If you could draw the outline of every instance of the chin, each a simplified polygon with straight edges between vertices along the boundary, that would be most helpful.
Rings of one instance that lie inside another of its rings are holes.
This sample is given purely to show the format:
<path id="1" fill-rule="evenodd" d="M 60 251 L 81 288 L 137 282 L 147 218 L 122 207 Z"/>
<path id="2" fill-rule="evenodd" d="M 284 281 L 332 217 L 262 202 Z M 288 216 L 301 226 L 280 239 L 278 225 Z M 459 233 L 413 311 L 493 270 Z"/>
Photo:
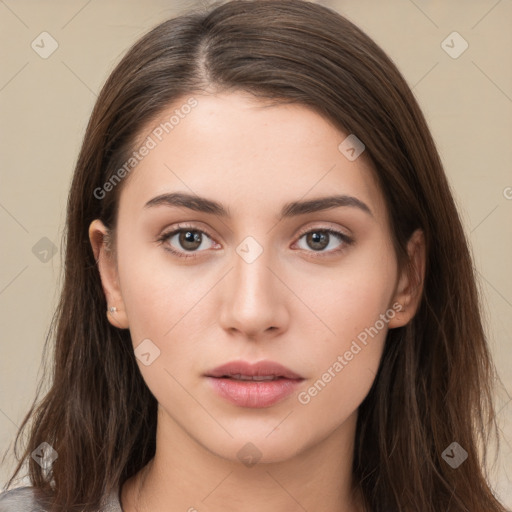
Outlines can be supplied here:
<path id="1" fill-rule="evenodd" d="M 279 432 L 277 430 L 268 435 L 272 428 L 245 430 L 245 432 L 236 432 L 228 428 L 233 437 L 225 436 L 200 441 L 203 446 L 213 454 L 229 461 L 240 463 L 250 468 L 257 464 L 266 464 L 286 462 L 296 456 L 301 452 L 308 449 L 309 445 L 314 443 L 312 439 L 306 440 L 297 435 L 298 427 L 291 427 L 285 431 Z"/>

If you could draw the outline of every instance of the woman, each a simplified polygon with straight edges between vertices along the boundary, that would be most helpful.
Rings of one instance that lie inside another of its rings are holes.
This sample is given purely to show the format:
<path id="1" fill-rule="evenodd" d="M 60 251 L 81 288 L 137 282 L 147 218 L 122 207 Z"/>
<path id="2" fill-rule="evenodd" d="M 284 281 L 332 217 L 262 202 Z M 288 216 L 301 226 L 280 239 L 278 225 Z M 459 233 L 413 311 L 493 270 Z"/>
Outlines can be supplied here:
<path id="1" fill-rule="evenodd" d="M 325 7 L 298 0 L 232 1 L 164 22 L 136 43 L 109 77 L 94 107 L 74 175 L 68 203 L 65 281 L 56 318 L 55 368 L 51 390 L 23 422 L 33 418 L 29 441 L 13 479 L 27 459 L 32 486 L 13 490 L 0 497 L 0 511 L 16 510 L 19 504 L 51 510 L 172 511 L 176 510 L 367 511 L 504 511 L 485 480 L 479 453 L 490 427 L 495 427 L 491 391 L 493 369 L 480 317 L 477 290 L 467 242 L 436 148 L 417 102 L 396 67 L 377 45 L 349 21 Z"/>

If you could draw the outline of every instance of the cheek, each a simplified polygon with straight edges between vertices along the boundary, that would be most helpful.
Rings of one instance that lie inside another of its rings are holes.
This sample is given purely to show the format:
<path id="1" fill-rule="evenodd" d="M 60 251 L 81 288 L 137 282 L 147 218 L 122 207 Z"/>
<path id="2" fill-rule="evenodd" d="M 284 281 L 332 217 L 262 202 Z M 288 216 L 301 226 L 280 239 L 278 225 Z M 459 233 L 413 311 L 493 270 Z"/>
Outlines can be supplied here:
<path id="1" fill-rule="evenodd" d="M 182 318 L 187 314 L 208 290 L 208 283 L 213 280 L 204 270 L 200 271 L 191 267 L 183 267 L 171 262 L 171 256 L 166 254 L 165 249 L 145 240 L 139 233 L 140 243 L 132 243 L 131 237 L 119 238 L 118 266 L 121 291 L 130 326 L 130 331 L 147 337 L 151 336 L 162 337 Z"/>
<path id="2" fill-rule="evenodd" d="M 332 278 L 316 296 L 318 311 L 323 311 L 327 323 L 331 326 L 334 333 L 331 338 L 338 341 L 333 344 L 341 350 L 346 342 L 374 324 L 388 309 L 395 289 L 396 281 L 396 267 L 393 255 L 388 246 L 384 244 L 367 244 L 365 248 L 355 251 L 332 272 Z"/>
<path id="3" fill-rule="evenodd" d="M 380 314 L 386 314 L 385 300 L 379 300 L 373 295 L 362 295 L 354 297 L 352 294 L 347 300 L 348 305 L 333 325 L 337 336 L 316 345 L 313 353 L 310 348 L 309 356 L 311 372 L 307 385 L 297 395 L 298 406 L 303 408 L 304 428 L 313 436 L 318 427 L 316 418 L 325 417 L 323 428 L 327 431 L 334 429 L 356 411 L 370 390 L 378 371 L 388 329 Z"/>
<path id="4" fill-rule="evenodd" d="M 148 386 L 158 398 L 166 399 L 158 393 L 168 393 L 177 400 L 184 394 L 177 382 L 185 382 L 205 368 L 204 364 L 205 342 L 210 334 L 205 332 L 212 320 L 211 293 L 219 277 L 205 266 L 180 266 L 170 261 L 162 247 L 140 248 L 119 239 L 120 249 L 118 263 L 121 290 L 124 304 L 128 318 L 130 334 L 135 352 L 144 340 L 152 340 L 150 345 L 158 356 L 149 366 L 138 363 L 141 373 Z"/>
<path id="5" fill-rule="evenodd" d="M 395 261 L 390 250 L 373 251 L 361 251 L 334 274 L 327 293 L 325 289 L 319 291 L 311 298 L 316 301 L 316 308 L 325 324 L 329 327 L 329 333 L 324 329 L 319 343 L 308 346 L 310 366 L 314 375 L 312 380 L 314 384 L 301 403 L 316 401 L 324 407 L 357 407 L 369 390 L 377 372 L 388 329 L 388 322 L 394 317 L 394 311 L 390 306 L 395 284 L 396 274 Z"/>
<path id="6" fill-rule="evenodd" d="M 164 249 L 143 250 L 119 240 L 119 252 L 118 265 L 120 284 L 125 309 L 128 317 L 130 334 L 136 355 L 138 346 L 145 347 L 144 352 L 151 353 L 151 361 L 148 366 L 139 358 L 138 365 L 145 382 L 158 400 L 165 402 L 171 395 L 175 404 L 182 398 L 186 407 L 186 397 L 178 383 L 184 380 L 183 374 L 190 370 L 191 366 L 182 362 L 192 362 L 197 358 L 199 341 L 203 338 L 195 330 L 205 323 L 196 316 L 202 312 L 201 307 L 195 307 L 208 290 L 208 283 L 212 280 L 205 276 L 201 278 L 192 276 L 190 272 L 166 262 L 165 255 L 157 254 Z"/>

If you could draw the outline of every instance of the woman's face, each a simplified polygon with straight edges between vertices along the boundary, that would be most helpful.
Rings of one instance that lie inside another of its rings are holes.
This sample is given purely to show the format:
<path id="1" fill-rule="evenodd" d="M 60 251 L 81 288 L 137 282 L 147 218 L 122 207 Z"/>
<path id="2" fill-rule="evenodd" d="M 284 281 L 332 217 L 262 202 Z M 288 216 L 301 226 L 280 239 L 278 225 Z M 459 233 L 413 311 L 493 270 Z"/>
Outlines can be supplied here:
<path id="1" fill-rule="evenodd" d="M 212 95 L 193 95 L 197 103 L 187 103 L 188 96 L 173 105 L 139 137 L 146 150 L 137 145 L 139 163 L 122 184 L 116 238 L 117 261 L 108 258 L 100 246 L 100 270 L 109 305 L 116 306 L 118 311 L 107 316 L 116 327 L 129 328 L 141 374 L 160 405 L 159 428 L 178 430 L 213 453 L 232 460 L 248 455 L 266 461 L 284 460 L 311 447 L 355 421 L 358 407 L 369 391 L 377 372 L 388 328 L 402 326 L 413 316 L 406 277 L 398 273 L 385 204 L 365 152 L 358 156 L 359 145 L 351 152 L 351 138 L 338 148 L 347 136 L 307 107 L 296 105 L 268 106 L 243 92 Z M 289 370 L 237 368 L 214 370 L 227 362 L 275 362 Z M 98 220 L 90 226 L 91 240 L 105 229 Z M 171 194 L 184 195 L 176 205 Z"/>

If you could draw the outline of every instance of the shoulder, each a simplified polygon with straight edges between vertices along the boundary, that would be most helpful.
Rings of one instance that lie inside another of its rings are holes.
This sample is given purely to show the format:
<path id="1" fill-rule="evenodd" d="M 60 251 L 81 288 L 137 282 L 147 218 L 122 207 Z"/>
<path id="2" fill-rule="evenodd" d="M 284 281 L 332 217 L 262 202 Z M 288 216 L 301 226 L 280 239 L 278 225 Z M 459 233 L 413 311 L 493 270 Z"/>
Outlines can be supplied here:
<path id="1" fill-rule="evenodd" d="M 43 511 L 42 507 L 45 505 L 44 497 L 34 488 L 29 486 L 16 488 L 2 493 L 0 493 L 0 512 L 20 512 L 37 509 Z"/>
<path id="2" fill-rule="evenodd" d="M 13 489 L 0 494 L 0 512 L 25 512 L 35 510 L 38 512 L 46 512 L 48 503 L 45 499 L 44 495 L 37 489 L 31 486 L 26 486 Z M 118 496 L 118 490 L 113 490 L 105 499 L 99 512 L 122 512 Z"/>

